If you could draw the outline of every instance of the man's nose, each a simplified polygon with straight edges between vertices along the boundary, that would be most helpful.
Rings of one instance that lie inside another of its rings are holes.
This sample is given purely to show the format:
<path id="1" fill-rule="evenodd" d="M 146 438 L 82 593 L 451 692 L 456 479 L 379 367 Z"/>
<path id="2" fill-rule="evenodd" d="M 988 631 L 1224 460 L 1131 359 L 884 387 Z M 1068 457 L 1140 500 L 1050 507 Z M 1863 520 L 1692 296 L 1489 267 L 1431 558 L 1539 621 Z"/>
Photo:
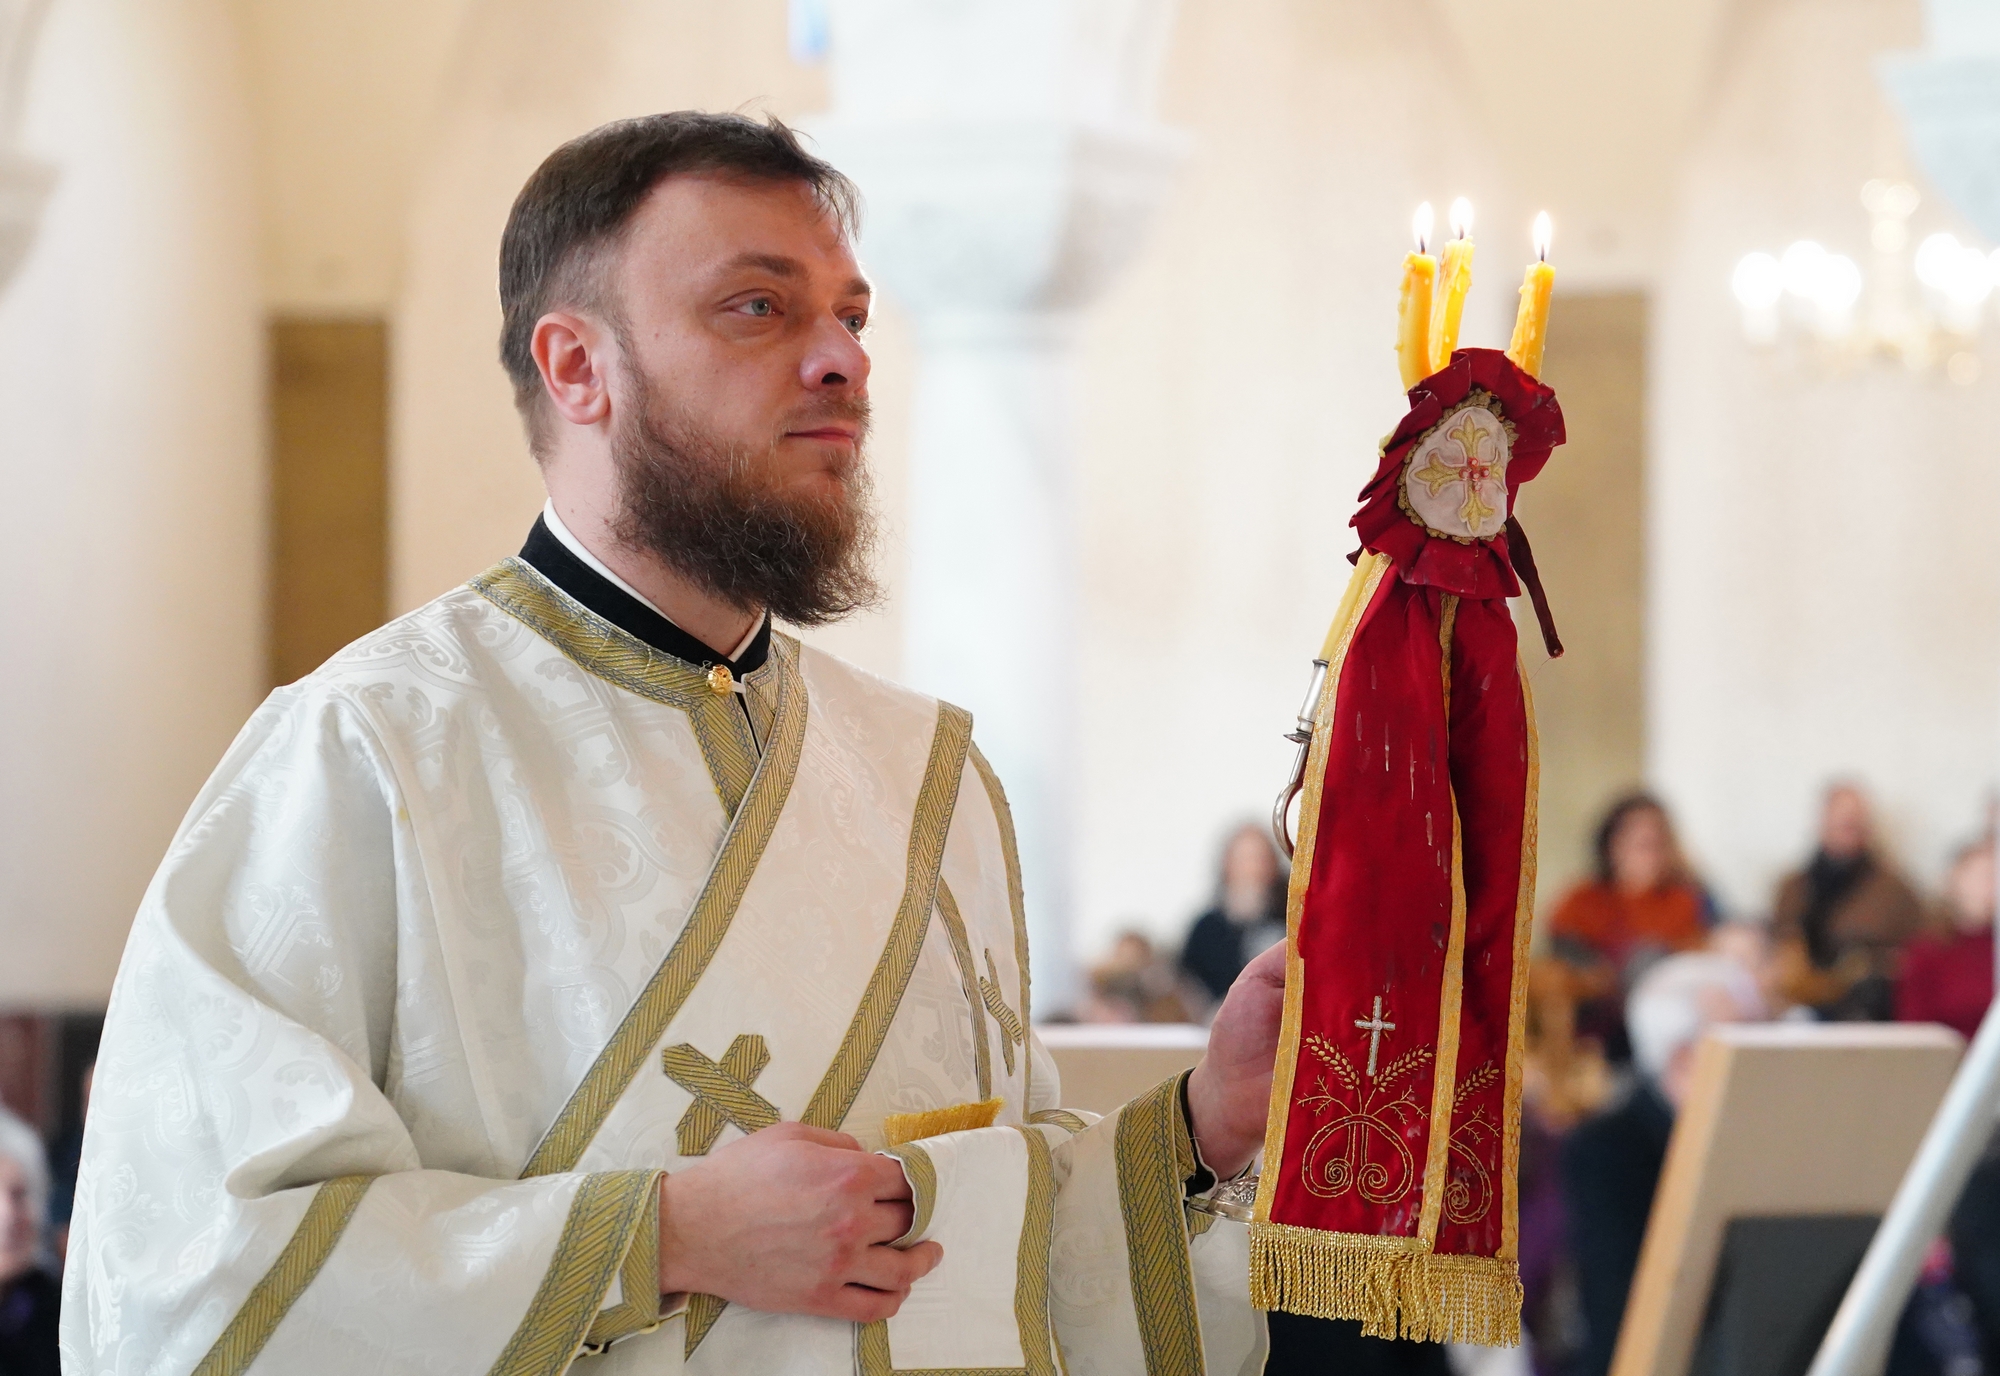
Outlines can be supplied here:
<path id="1" fill-rule="evenodd" d="M 860 339 L 840 320 L 827 315 L 815 325 L 801 365 L 801 380 L 808 390 L 859 393 L 865 389 L 871 367 L 870 358 Z"/>

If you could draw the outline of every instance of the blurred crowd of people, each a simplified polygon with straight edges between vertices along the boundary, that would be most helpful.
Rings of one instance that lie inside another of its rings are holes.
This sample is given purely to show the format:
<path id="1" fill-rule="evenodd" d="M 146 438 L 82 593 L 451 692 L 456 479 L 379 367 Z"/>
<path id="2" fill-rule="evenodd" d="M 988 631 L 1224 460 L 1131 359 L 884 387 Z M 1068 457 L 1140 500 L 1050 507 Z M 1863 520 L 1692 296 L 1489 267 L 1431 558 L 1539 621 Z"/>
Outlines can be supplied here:
<path id="1" fill-rule="evenodd" d="M 1967 843 L 1953 855 L 1941 894 L 1921 895 L 1882 844 L 1865 791 L 1845 781 L 1825 791 L 1813 851 L 1776 886 L 1767 921 L 1727 921 L 1686 863 L 1663 805 L 1644 793 L 1622 799 L 1608 811 L 1595 839 L 1595 873 L 1562 897 L 1549 916 L 1549 941 L 1531 971 L 1531 1064 L 1523 1174 L 1523 1259 L 1538 1371 L 1565 1376 L 1602 1376 L 1609 1368 L 1654 1193 L 1697 1040 L 1713 1023 L 1765 1019 L 1939 1022 L 1971 1038 L 1994 990 L 1995 857 L 1990 833 Z M 1980 1353 L 1979 1369 L 2000 1371 L 2000 1233 L 1983 1226 L 2000 1179 L 1998 1161 L 1980 1167 L 1918 1298 L 1929 1305 L 1955 1301 L 1956 1322 L 1908 1323 L 1891 1373 L 1966 1372 L 1964 1352 Z"/>
<path id="2" fill-rule="evenodd" d="M 1993 996 L 1996 865 L 1990 831 L 1958 849 L 1936 896 L 1922 894 L 1882 843 L 1865 790 L 1850 781 L 1826 789 L 1811 850 L 1754 918 L 1726 915 L 1682 854 L 1667 808 L 1649 793 L 1632 793 L 1610 805 L 1593 835 L 1592 872 L 1546 909 L 1530 974 L 1530 1034 L 1521 1171 L 1521 1254 L 1531 1358 L 1537 1376 L 1603 1376 L 1608 1370 L 1677 1109 L 1686 1095 L 1695 1046 L 1714 1023 L 1767 1020 L 1938 1022 L 1971 1038 Z M 1243 966 L 1284 935 L 1287 872 L 1264 827 L 1248 823 L 1231 831 L 1221 849 L 1213 898 L 1193 922 L 1176 957 L 1136 930 L 1125 932 L 1090 976 L 1076 1019 L 1102 1022 L 1207 1021 Z M 1958 1295 L 1964 1342 L 1983 1351 L 1982 1369 L 2000 1374 L 2000 1153 L 1989 1153 L 1958 1211 L 1950 1239 L 1926 1271 L 1926 1286 Z M 1445 1372 L 1445 1355 L 1382 1354 L 1374 1340 L 1343 1341 L 1348 1371 Z M 1906 1341 L 1890 1376 L 1977 1375 Z"/>

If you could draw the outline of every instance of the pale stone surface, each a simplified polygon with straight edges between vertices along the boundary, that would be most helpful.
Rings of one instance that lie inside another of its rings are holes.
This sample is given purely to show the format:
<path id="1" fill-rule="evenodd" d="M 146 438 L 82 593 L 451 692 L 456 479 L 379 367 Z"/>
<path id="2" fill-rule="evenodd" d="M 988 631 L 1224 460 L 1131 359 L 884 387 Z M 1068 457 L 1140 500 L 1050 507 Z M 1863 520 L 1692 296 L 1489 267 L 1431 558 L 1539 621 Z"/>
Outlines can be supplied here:
<path id="1" fill-rule="evenodd" d="M 2000 469 L 1977 437 L 2000 396 L 1995 372 L 1971 388 L 1876 367 L 1840 377 L 1754 353 L 1743 343 L 1726 280 L 1740 253 L 1807 235 L 1859 258 L 1868 244 L 1857 191 L 1866 178 L 1911 176 L 1898 125 L 1873 77 L 1873 54 L 1917 44 L 1917 6 L 1787 0 L 1746 24 L 1719 86 L 1712 117 L 1690 159 L 1673 255 L 1662 280 L 1652 372 L 1648 640 L 1649 771 L 1678 810 L 1695 859 L 1738 912 L 1764 912 L 1779 872 L 1808 853 L 1819 784 L 1849 773 L 1875 786 L 1892 844 L 1926 880 L 1938 877 L 1947 847 L 1977 828 L 1994 779 L 2000 652 L 1992 629 L 2000 615 L 1990 533 L 2000 502 Z M 1928 187 L 1912 235 L 1965 227 Z"/>
<path id="2" fill-rule="evenodd" d="M 22 147 L 58 178 L 33 245 L 0 300 L 0 486 L 6 490 L 13 587 L 0 604 L 6 668 L 0 687 L 0 1004 L 54 1005 L 103 999 L 140 894 L 188 802 L 260 695 L 262 674 L 261 332 L 257 303 L 255 215 L 246 119 L 233 30 L 219 0 L 56 0 L 29 66 L 21 126 Z"/>

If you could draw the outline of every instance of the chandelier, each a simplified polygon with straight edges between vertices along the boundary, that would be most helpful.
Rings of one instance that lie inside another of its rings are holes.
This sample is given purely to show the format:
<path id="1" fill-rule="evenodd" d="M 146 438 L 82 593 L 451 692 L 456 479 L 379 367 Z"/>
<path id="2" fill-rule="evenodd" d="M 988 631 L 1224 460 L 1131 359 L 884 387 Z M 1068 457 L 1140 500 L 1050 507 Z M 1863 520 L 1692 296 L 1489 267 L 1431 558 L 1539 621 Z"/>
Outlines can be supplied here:
<path id="1" fill-rule="evenodd" d="M 1869 268 L 1812 240 L 1797 240 L 1778 255 L 1753 251 L 1739 260 L 1730 279 L 1747 341 L 1763 349 L 1788 353 L 1814 365 L 1839 370 L 1871 363 L 1898 365 L 1912 372 L 1941 371 L 1953 384 L 1970 385 L 1981 375 L 1980 340 L 2000 276 L 2000 249 L 1989 254 L 1944 232 L 1930 234 L 1911 253 L 1909 221 L 1920 201 L 1918 191 L 1905 183 L 1874 180 L 1863 186 L 1860 199 L 1871 220 Z"/>

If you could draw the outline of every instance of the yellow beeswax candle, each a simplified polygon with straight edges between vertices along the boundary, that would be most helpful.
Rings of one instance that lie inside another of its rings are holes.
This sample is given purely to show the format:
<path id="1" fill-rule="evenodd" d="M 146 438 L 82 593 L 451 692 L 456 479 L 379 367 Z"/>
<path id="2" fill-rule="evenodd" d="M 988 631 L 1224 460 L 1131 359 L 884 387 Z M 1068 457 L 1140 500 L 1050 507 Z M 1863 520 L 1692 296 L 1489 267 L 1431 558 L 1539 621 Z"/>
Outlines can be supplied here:
<path id="1" fill-rule="evenodd" d="M 1470 289 L 1474 248 L 1472 237 L 1472 207 L 1466 198 L 1460 197 L 1451 205 L 1450 220 L 1454 238 L 1444 246 L 1440 270 L 1440 280 L 1434 303 L 1431 333 L 1431 373 L 1441 369 L 1449 362 L 1457 342 L 1465 299 Z"/>
<path id="2" fill-rule="evenodd" d="M 1407 390 L 1431 372 L 1430 332 L 1438 265 L 1436 258 L 1427 252 L 1429 235 L 1433 226 L 1433 210 L 1426 201 L 1418 209 L 1413 226 L 1417 241 L 1417 249 L 1406 255 L 1402 282 L 1397 349 L 1403 384 Z"/>
<path id="3" fill-rule="evenodd" d="M 1512 339 L 1506 354 L 1518 367 L 1538 378 L 1542 368 L 1547 336 L 1548 315 L 1554 275 L 1553 269 L 1546 260 L 1551 234 L 1550 217 L 1544 212 L 1537 217 L 1534 234 L 1538 257 L 1526 270 Z"/>

